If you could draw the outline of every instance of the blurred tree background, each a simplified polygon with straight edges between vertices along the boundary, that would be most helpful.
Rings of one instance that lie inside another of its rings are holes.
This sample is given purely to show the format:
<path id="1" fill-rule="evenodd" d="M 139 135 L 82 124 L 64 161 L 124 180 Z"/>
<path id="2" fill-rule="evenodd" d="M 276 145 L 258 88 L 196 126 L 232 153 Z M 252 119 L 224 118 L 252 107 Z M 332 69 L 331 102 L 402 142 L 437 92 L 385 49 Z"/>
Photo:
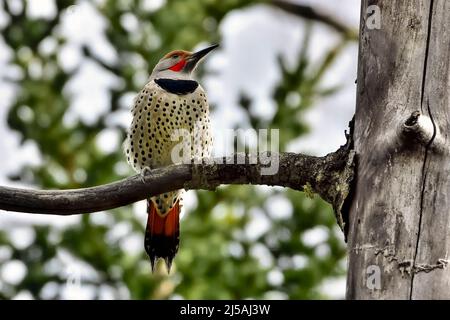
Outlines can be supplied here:
<path id="1" fill-rule="evenodd" d="M 302 193 L 276 188 L 241 186 L 222 186 L 215 192 L 199 191 L 181 223 L 181 246 L 171 274 L 167 275 L 162 263 L 153 276 L 142 244 L 145 225 L 145 207 L 137 205 L 115 209 L 110 212 L 84 215 L 76 222 L 61 227 L 50 224 L 33 226 L 33 242 L 25 247 L 16 247 L 7 233 L 0 230 L 0 269 L 12 260 L 22 261 L 26 268 L 25 276 L 17 283 L 0 282 L 0 298 L 8 299 L 25 292 L 37 299 L 55 299 L 67 297 L 67 281 L 78 281 L 68 270 L 66 260 L 73 261 L 81 267 L 81 286 L 90 290 L 92 298 L 145 299 L 185 298 L 190 299 L 223 299 L 264 298 L 306 299 L 327 298 L 327 294 L 319 289 L 324 280 L 345 275 L 345 247 L 330 206 L 316 197 L 311 198 Z M 131 175 L 120 146 L 110 151 L 101 147 L 102 136 L 109 131 L 119 132 L 118 142 L 125 138 L 125 127 L 111 120 L 117 114 L 130 109 L 129 99 L 142 88 L 152 68 L 162 55 L 173 49 L 193 49 L 201 44 L 220 43 L 220 22 L 232 11 L 267 2 L 263 1 L 233 0 L 165 1 L 153 6 L 142 0 L 115 0 L 93 1 L 89 3 L 103 18 L 105 40 L 116 53 L 117 59 L 110 59 L 86 44 L 82 46 L 81 57 L 115 78 L 115 84 L 107 87 L 108 109 L 95 119 L 67 118 L 67 111 L 75 98 L 68 88 L 80 70 L 78 66 L 66 66 L 61 60 L 61 52 L 69 52 L 68 43 L 61 30 L 66 15 L 76 9 L 74 0 L 55 0 L 56 12 L 52 17 L 31 17 L 26 13 L 29 2 L 0 0 L 7 22 L 0 27 L 2 40 L 10 50 L 10 63 L 16 75 L 2 80 L 15 84 L 17 93 L 8 113 L 8 126 L 20 134 L 23 142 L 34 140 L 42 156 L 42 165 L 24 167 L 11 180 L 24 181 L 39 188 L 54 189 L 80 188 L 108 183 Z M 307 132 L 309 126 L 301 119 L 306 109 L 313 108 L 316 100 L 340 90 L 338 86 L 324 88 L 320 82 L 331 64 L 338 58 L 342 49 L 356 39 L 343 33 L 339 44 L 312 63 L 306 53 L 310 44 L 310 27 L 315 22 L 307 22 L 302 48 L 294 68 L 279 58 L 279 66 L 282 76 L 272 93 L 277 109 L 272 118 L 261 117 L 254 113 L 252 97 L 242 94 L 240 107 L 247 117 L 247 128 L 280 128 L 280 151 L 286 150 L 287 144 Z M 322 240 L 311 245 L 304 237 L 312 228 L 323 235 Z M 254 234 L 254 221 L 265 222 L 264 228 Z M 141 250 L 129 250 L 130 243 L 138 243 Z M 202 68 L 198 77 L 205 77 L 208 71 Z M 285 214 L 278 214 L 277 209 L 282 207 Z M 213 114 L 218 106 L 212 105 Z"/>

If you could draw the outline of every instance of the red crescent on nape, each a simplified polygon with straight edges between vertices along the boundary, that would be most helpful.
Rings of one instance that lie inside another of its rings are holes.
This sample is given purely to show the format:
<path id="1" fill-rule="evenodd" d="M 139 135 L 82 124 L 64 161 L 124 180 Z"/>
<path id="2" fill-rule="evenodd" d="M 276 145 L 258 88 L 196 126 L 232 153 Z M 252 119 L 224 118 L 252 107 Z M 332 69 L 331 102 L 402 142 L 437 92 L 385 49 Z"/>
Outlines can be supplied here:
<path id="1" fill-rule="evenodd" d="M 178 72 L 182 70 L 186 64 L 186 60 L 183 59 L 181 60 L 176 64 L 169 68 L 170 70 Z"/>

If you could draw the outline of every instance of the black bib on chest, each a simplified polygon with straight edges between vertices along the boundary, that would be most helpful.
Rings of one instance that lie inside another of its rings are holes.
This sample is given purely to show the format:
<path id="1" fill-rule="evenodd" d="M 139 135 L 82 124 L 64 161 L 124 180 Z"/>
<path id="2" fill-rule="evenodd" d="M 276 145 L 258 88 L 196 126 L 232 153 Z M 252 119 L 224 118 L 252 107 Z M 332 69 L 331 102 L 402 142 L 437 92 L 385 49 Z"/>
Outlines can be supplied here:
<path id="1" fill-rule="evenodd" d="M 163 78 L 159 78 L 154 80 L 161 88 L 171 93 L 179 95 L 182 95 L 194 92 L 197 88 L 199 83 L 193 80 L 176 80 Z"/>

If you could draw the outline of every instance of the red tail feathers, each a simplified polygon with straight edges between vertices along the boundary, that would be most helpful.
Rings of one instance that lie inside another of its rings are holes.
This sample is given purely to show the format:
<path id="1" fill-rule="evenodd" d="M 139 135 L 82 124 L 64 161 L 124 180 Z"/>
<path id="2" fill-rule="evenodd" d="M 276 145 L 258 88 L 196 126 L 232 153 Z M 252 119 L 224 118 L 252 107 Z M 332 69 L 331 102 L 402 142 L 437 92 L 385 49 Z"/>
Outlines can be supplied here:
<path id="1" fill-rule="evenodd" d="M 179 218 L 180 210 L 179 199 L 169 212 L 163 217 L 157 213 L 157 209 L 151 200 L 147 200 L 147 210 L 148 216 L 144 246 L 145 244 L 145 249 L 150 258 L 152 267 L 152 271 L 154 271 L 155 263 L 158 258 L 164 259 L 169 273 L 172 263 L 172 261 L 178 251 L 179 243 Z"/>

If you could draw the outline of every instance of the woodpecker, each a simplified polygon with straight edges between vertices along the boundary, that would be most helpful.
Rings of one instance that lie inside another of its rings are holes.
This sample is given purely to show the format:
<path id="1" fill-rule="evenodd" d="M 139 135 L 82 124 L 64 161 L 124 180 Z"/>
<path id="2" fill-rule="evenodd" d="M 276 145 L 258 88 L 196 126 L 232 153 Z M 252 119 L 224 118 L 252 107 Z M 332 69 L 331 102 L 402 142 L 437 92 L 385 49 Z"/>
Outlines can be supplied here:
<path id="1" fill-rule="evenodd" d="M 188 132 L 192 138 L 195 134 L 196 143 L 190 142 L 190 159 L 211 157 L 212 140 L 209 115 L 209 107 L 204 89 L 192 78 L 192 74 L 199 62 L 218 45 L 214 45 L 194 53 L 182 50 L 173 51 L 165 55 L 154 68 L 147 83 L 134 100 L 132 111 L 133 118 L 124 143 L 124 150 L 128 162 L 135 171 L 145 176 L 146 172 L 155 168 L 171 165 L 176 162 L 172 154 L 173 148 L 180 143 L 178 139 L 174 139 L 172 135 L 178 130 Z M 145 250 L 150 258 L 152 273 L 159 258 L 164 260 L 169 274 L 172 262 L 178 250 L 180 230 L 179 223 L 180 213 L 184 189 L 152 196 L 147 201 L 147 222 L 144 243 Z"/>

